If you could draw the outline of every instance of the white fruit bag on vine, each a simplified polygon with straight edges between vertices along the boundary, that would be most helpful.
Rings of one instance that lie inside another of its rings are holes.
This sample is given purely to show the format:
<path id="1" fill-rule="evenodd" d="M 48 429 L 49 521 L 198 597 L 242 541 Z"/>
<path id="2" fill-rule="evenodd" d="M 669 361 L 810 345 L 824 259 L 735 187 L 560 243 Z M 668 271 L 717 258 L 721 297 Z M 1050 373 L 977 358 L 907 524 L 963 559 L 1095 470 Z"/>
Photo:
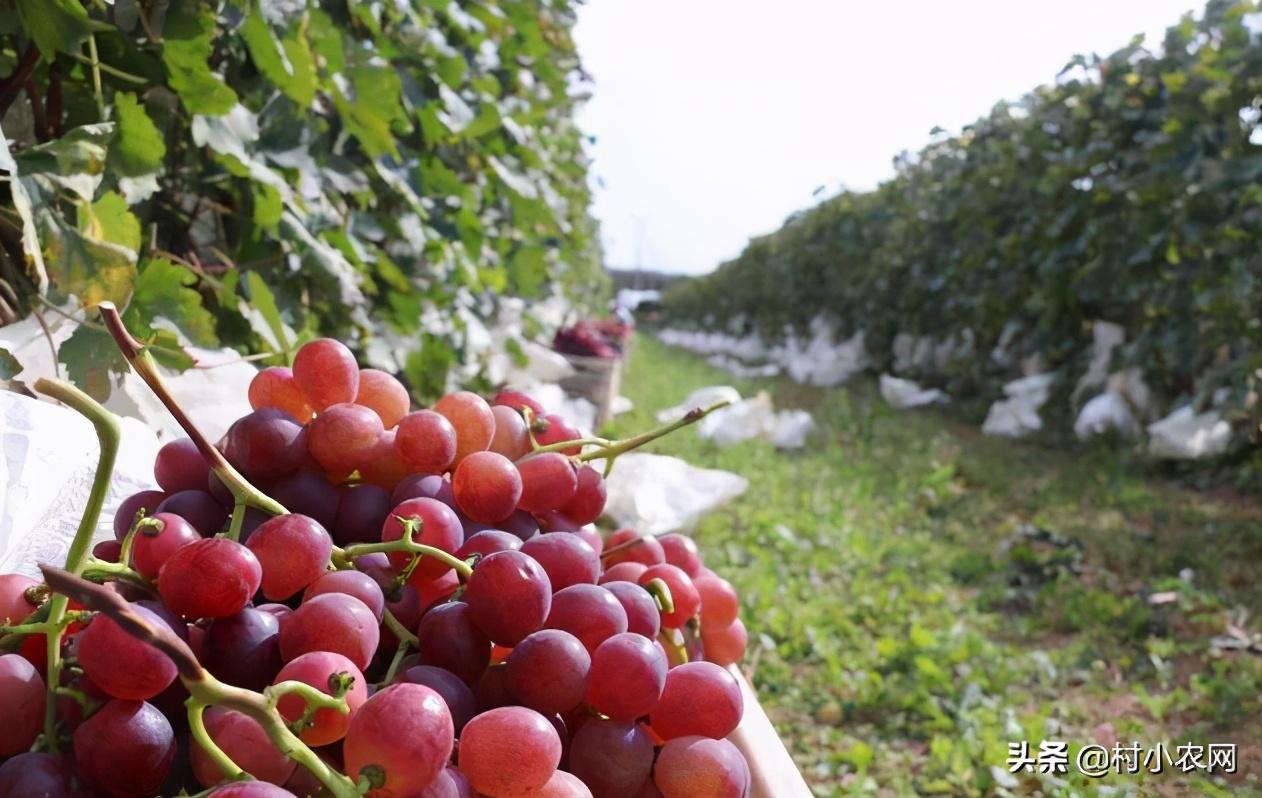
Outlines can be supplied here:
<path id="1" fill-rule="evenodd" d="M 895 377 L 888 374 L 882 374 L 879 380 L 880 392 L 884 400 L 893 407 L 899 409 L 906 409 L 938 403 L 946 403 L 949 398 L 946 393 L 938 389 L 926 389 L 912 381 Z"/>
<path id="2" fill-rule="evenodd" d="M 0 573 L 17 572 L 38 578 L 38 563 L 62 564 L 79 523 L 92 486 L 100 451 L 94 428 L 86 418 L 63 406 L 0 390 L 0 504 Z M 121 501 L 136 492 L 154 487 L 153 464 L 159 445 L 156 435 L 142 422 L 133 418 L 121 418 L 122 440 L 113 476 L 94 540 L 113 539 L 112 519 Z"/>
<path id="3" fill-rule="evenodd" d="M 1192 406 L 1186 405 L 1177 409 L 1164 418 L 1148 427 L 1150 437 L 1148 447 L 1149 455 L 1161 459 L 1200 459 L 1216 456 L 1225 452 L 1230 442 L 1232 432 L 1230 425 L 1216 409 L 1197 414 Z"/>
<path id="4" fill-rule="evenodd" d="M 1018 379 L 1005 384 L 1004 389 L 1009 398 L 992 403 L 982 427 L 983 433 L 987 435 L 1016 438 L 1043 428 L 1039 411 L 1048 398 L 1056 374 L 1049 372 Z"/>
<path id="5" fill-rule="evenodd" d="M 691 528 L 703 518 L 744 492 L 749 482 L 739 475 L 720 470 L 698 468 L 676 457 L 633 452 L 619 456 L 607 483 L 607 499 L 605 511 L 619 526 L 634 528 L 645 534 L 659 534 Z M 592 464 L 603 469 L 603 460 Z"/>

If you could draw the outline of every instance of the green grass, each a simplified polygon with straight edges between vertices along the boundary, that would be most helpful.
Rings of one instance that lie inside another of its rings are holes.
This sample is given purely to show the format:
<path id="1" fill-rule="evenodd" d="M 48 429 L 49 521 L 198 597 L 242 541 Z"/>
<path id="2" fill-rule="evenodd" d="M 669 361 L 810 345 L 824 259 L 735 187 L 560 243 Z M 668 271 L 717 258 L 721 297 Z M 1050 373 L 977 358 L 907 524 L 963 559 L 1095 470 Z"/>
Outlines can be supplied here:
<path id="1" fill-rule="evenodd" d="M 622 389 L 637 407 L 610 426 L 618 436 L 655 426 L 652 414 L 705 384 L 732 384 L 747 396 L 766 389 L 779 408 L 806 408 L 819 427 L 805 450 L 783 453 L 760 441 L 720 449 L 685 429 L 649 449 L 748 477 L 749 491 L 693 530 L 709 565 L 737 585 L 751 641 L 745 665 L 773 721 L 817 795 L 1262 795 L 1262 724 L 1258 724 L 1262 670 L 1255 654 L 1210 645 L 1262 611 L 1262 586 L 1254 576 L 1262 559 L 1262 509 L 1231 493 L 1195 492 L 1140 471 L 1113 447 L 1068 450 L 988 439 L 941 411 L 891 411 L 866 382 L 826 392 L 779 380 L 735 380 L 698 358 L 640 336 Z M 1066 740 L 1073 750 L 1095 740 L 1151 743 L 1236 742 L 1239 773 L 1227 778 L 1174 773 L 1089 779 L 1079 775 L 1009 777 L 1005 765 L 1009 741 Z M 1154 605 L 1149 595 L 1173 590 L 1175 601 Z"/>

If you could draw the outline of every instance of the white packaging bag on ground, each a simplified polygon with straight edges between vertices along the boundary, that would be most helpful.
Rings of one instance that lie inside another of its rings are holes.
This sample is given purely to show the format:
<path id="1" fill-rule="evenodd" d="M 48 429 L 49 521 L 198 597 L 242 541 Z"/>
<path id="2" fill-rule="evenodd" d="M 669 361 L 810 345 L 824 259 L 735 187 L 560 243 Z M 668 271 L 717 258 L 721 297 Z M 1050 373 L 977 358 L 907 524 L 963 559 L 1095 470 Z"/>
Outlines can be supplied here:
<path id="1" fill-rule="evenodd" d="M 657 420 L 662 423 L 667 423 L 681 418 L 689 411 L 695 408 L 704 408 L 717 403 L 726 401 L 734 404 L 741 401 L 741 394 L 733 387 L 725 385 L 721 386 L 709 386 L 697 389 L 692 392 L 678 405 L 661 410 L 656 415 Z"/>
<path id="2" fill-rule="evenodd" d="M 62 564 L 86 506 L 101 449 L 91 422 L 69 408 L 0 390 L 0 499 L 0 573 L 17 571 L 38 578 L 38 563 Z M 133 493 L 154 487 L 153 464 L 160 442 L 142 421 L 124 417 L 121 421 L 122 441 L 112 480 L 94 539 L 98 541 L 113 538 L 113 517 L 120 503 Z"/>
<path id="3" fill-rule="evenodd" d="M 1164 418 L 1148 427 L 1150 437 L 1148 447 L 1149 454 L 1160 459 L 1199 459 L 1213 457 L 1225 452 L 1230 442 L 1232 432 L 1230 425 L 1216 409 L 1197 414 L 1192 406 L 1186 405 L 1177 409 Z"/>
<path id="4" fill-rule="evenodd" d="M 949 397 L 939 389 L 924 389 L 918 384 L 909 380 L 898 378 L 888 374 L 882 374 L 879 381 L 881 394 L 885 401 L 895 408 L 904 409 L 939 403 L 945 403 Z"/>
<path id="5" fill-rule="evenodd" d="M 1018 379 L 1006 384 L 1003 389 L 1009 398 L 993 403 L 983 424 L 982 430 L 984 434 L 1005 437 L 1019 437 L 1042 428 L 1042 422 L 1039 411 L 1048 398 L 1056 374 L 1049 372 Z"/>
<path id="6" fill-rule="evenodd" d="M 607 499 L 605 511 L 619 526 L 635 528 L 642 533 L 654 535 L 691 528 L 700 520 L 744 492 L 749 482 L 739 475 L 720 470 L 696 468 L 680 458 L 633 452 L 619 456 L 607 483 Z M 604 461 L 596 461 L 593 466 L 602 470 Z"/>
<path id="7" fill-rule="evenodd" d="M 1074 433 L 1079 440 L 1086 440 L 1094 435 L 1102 434 L 1110 430 L 1115 430 L 1128 437 L 1133 437 L 1139 434 L 1140 427 L 1122 395 L 1111 391 L 1107 391 L 1094 397 L 1083 406 L 1074 422 Z"/>
<path id="8" fill-rule="evenodd" d="M 815 425 L 810 413 L 804 410 L 788 410 L 778 412 L 775 416 L 771 437 L 772 443 L 779 449 L 796 449 L 805 447 L 807 438 L 814 429 Z"/>
<path id="9" fill-rule="evenodd" d="M 754 398 L 742 400 L 716 411 L 702 419 L 697 425 L 698 433 L 702 438 L 713 441 L 718 446 L 725 447 L 747 440 L 760 437 L 770 437 L 774 430 L 775 422 L 775 414 L 770 397 L 766 392 L 759 392 Z"/>

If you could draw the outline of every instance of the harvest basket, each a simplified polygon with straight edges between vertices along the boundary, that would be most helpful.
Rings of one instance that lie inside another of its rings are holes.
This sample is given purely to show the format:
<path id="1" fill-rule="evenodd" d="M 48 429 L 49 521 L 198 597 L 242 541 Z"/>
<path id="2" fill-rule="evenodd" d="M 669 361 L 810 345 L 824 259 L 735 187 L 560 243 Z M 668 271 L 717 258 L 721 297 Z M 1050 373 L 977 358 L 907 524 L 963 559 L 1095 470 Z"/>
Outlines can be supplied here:
<path id="1" fill-rule="evenodd" d="M 565 354 L 563 355 L 574 369 L 574 373 L 560 381 L 561 387 L 568 393 L 582 397 L 592 402 L 596 408 L 595 427 L 598 428 L 612 417 L 613 400 L 619 395 L 623 362 L 620 358 L 605 358 Z"/>
<path id="2" fill-rule="evenodd" d="M 749 798 L 811 798 L 812 793 L 762 707 L 752 687 L 737 666 L 732 665 L 727 668 L 741 685 L 744 701 L 744 715 L 739 725 L 729 738 L 741 751 L 749 765 L 751 778 Z"/>

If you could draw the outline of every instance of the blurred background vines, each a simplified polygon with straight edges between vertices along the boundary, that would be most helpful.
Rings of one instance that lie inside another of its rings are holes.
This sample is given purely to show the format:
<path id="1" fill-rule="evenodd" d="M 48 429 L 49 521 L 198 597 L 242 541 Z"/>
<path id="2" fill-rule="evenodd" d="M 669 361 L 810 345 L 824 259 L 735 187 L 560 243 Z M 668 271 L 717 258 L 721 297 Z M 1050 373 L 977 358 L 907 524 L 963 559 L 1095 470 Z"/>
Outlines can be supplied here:
<path id="1" fill-rule="evenodd" d="M 1113 369 L 1137 366 L 1163 404 L 1190 398 L 1202 407 L 1217 399 L 1233 421 L 1246 420 L 1255 410 L 1262 358 L 1262 58 L 1254 3 L 1212 0 L 1198 21 L 1189 17 L 1169 29 L 1161 46 L 1147 47 L 1139 40 L 1105 58 L 1077 57 L 1054 82 L 1013 103 L 1003 103 L 955 137 L 941 133 L 921 152 L 898 157 L 896 176 L 871 192 L 846 191 L 790 218 L 779 231 L 751 241 L 743 252 L 711 275 L 675 284 L 663 300 L 673 325 L 694 324 L 777 341 L 824 315 L 845 335 L 862 330 L 875 368 L 891 372 L 898 333 L 955 339 L 957 353 L 946 369 L 909 375 L 963 398 L 994 399 L 1025 357 L 1036 355 L 1042 367 L 1080 374 L 1091 357 L 1093 319 L 1121 324 L 1128 339 L 1114 354 Z M 1013 356 L 999 359 L 989 356 L 998 346 Z"/>
<path id="2" fill-rule="evenodd" d="M 502 296 L 520 297 L 550 310 L 600 300 L 606 287 L 589 202 L 583 139 L 573 122 L 582 76 L 571 37 L 574 0 L 403 0 L 397 3 L 326 0 L 0 0 L 1 169 L 9 174 L 0 193 L 0 325 L 34 321 L 46 329 L 66 316 L 89 321 L 48 337 L 66 374 L 99 397 L 109 392 L 125 364 L 86 308 L 108 299 L 126 308 L 126 320 L 172 368 L 193 364 L 181 345 L 228 346 L 280 364 L 302 341 L 323 333 L 345 339 L 367 363 L 404 374 L 418 398 L 441 393 L 456 363 L 467 369 L 461 379 L 477 381 L 477 351 L 504 312 Z M 512 299 L 518 324 L 507 332 L 530 334 L 535 314 Z M 22 367 L 0 343 L 0 379 Z"/>

